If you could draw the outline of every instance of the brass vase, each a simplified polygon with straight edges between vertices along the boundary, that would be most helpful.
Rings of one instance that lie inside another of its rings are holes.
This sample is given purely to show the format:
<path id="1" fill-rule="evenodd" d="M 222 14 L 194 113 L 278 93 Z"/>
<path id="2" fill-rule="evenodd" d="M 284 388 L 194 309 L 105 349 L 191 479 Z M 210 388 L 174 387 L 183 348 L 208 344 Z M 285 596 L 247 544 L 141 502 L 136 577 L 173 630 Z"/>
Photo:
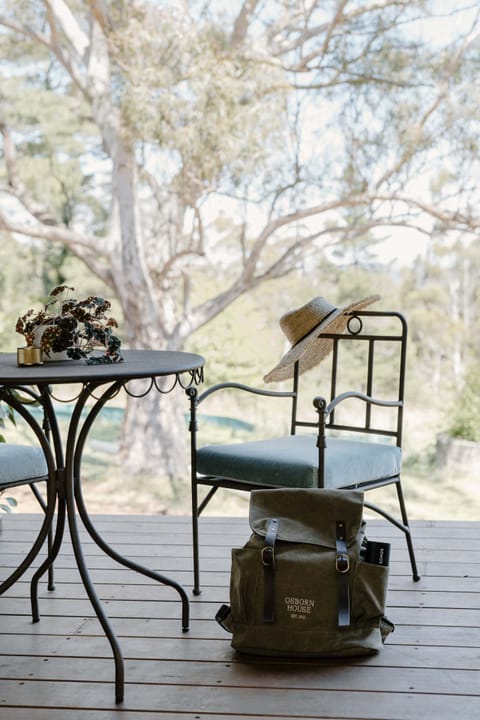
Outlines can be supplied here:
<path id="1" fill-rule="evenodd" d="M 17 364 L 20 366 L 26 366 L 39 365 L 43 364 L 43 352 L 41 347 L 35 346 L 26 346 L 17 348 Z"/>

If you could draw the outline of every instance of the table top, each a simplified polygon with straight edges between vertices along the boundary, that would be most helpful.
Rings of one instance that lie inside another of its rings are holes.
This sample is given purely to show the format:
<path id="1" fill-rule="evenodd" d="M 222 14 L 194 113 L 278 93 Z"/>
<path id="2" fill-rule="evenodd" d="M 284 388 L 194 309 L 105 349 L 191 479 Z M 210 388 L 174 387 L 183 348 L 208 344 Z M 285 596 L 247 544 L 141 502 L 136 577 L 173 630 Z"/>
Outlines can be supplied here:
<path id="1" fill-rule="evenodd" d="M 178 351 L 148 350 L 126 350 L 121 352 L 124 358 L 124 362 L 95 365 L 89 365 L 83 360 L 76 361 L 70 360 L 55 362 L 46 362 L 42 365 L 32 366 L 17 366 L 17 353 L 0 353 L 0 385 L 13 386 L 20 384 L 29 385 L 97 382 L 99 383 L 125 379 L 126 380 L 174 375 L 178 375 L 185 372 L 194 371 L 203 367 L 205 361 L 203 357 L 197 354 Z"/>

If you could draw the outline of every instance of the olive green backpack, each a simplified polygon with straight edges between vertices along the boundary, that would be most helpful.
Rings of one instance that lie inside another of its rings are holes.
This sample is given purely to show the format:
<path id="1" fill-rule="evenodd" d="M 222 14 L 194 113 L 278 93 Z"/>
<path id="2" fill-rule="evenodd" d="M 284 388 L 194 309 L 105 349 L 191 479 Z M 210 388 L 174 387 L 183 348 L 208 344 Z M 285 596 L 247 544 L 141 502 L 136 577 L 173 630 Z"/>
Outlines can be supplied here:
<path id="1" fill-rule="evenodd" d="M 223 605 L 217 613 L 216 620 L 232 634 L 232 646 L 240 652 L 277 656 L 334 657 L 377 653 L 394 626 L 384 616 L 388 576 L 388 543 L 367 543 L 363 518 L 363 493 L 356 491 L 313 489 L 271 489 L 251 492 L 249 521 L 253 533 L 243 549 L 233 549 L 230 589 L 230 606 Z"/>

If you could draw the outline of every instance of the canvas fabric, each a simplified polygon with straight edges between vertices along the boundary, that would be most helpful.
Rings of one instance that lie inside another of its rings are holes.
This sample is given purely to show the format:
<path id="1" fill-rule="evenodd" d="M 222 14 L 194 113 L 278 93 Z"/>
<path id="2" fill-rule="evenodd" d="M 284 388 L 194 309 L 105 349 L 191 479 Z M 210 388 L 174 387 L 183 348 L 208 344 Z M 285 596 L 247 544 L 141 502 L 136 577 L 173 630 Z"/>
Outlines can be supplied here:
<path id="1" fill-rule="evenodd" d="M 252 491 L 250 503 L 250 525 L 253 532 L 245 547 L 232 550 L 230 605 L 221 607 L 216 618 L 232 635 L 232 646 L 240 652 L 272 656 L 337 657 L 377 653 L 394 626 L 384 617 L 388 578 L 388 567 L 369 563 L 363 559 L 366 545 L 363 511 L 363 493 L 356 491 L 290 488 Z M 337 536 L 337 524 L 344 522 L 343 554 Z M 277 531 L 273 546 L 268 538 L 273 518 L 276 522 Z M 266 619 L 266 604 L 274 605 L 272 615 Z M 274 557 L 273 582 L 271 568 L 265 567 Z M 344 619 L 346 602 L 348 606 L 348 620 Z"/>

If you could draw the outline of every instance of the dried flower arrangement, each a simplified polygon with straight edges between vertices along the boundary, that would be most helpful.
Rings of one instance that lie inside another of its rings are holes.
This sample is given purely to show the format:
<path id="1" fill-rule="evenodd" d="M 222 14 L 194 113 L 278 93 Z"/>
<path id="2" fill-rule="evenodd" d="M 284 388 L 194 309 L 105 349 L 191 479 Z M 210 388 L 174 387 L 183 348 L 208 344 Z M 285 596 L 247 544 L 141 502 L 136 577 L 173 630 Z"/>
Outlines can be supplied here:
<path id="1" fill-rule="evenodd" d="M 17 319 L 16 331 L 25 337 L 27 347 L 37 346 L 42 349 L 45 359 L 55 359 L 57 353 L 65 353 L 66 358 L 77 360 L 85 357 L 87 364 L 97 364 L 117 362 L 123 360 L 120 351 L 121 341 L 113 332 L 118 326 L 117 320 L 108 315 L 112 303 L 102 297 L 92 296 L 79 300 L 69 295 L 76 290 L 68 285 L 59 285 L 50 292 L 42 310 L 31 309 Z M 100 355 L 92 355 L 93 352 L 100 349 L 104 352 Z"/>

